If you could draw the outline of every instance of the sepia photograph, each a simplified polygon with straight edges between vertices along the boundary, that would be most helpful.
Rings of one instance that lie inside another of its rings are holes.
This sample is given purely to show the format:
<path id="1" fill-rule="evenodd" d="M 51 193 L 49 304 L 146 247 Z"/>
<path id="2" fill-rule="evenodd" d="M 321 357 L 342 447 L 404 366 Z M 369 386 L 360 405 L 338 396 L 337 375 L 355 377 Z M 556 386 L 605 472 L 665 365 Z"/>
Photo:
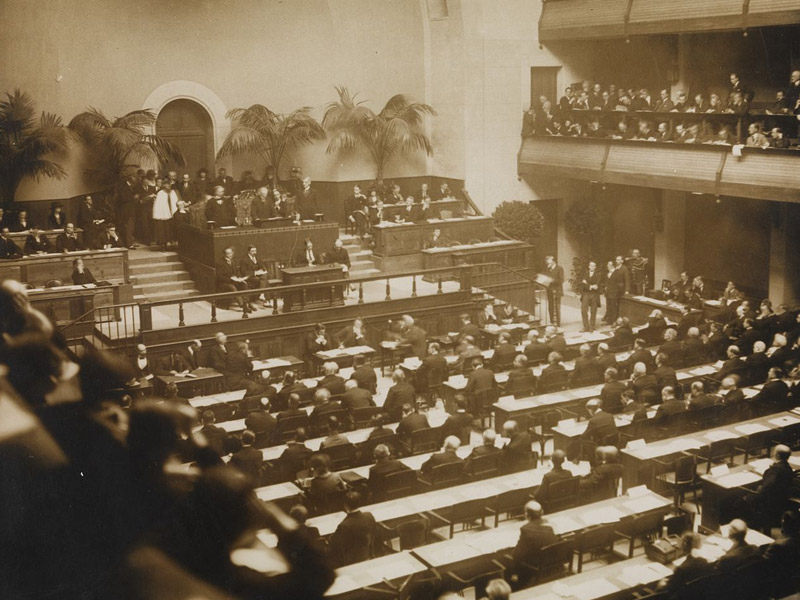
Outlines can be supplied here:
<path id="1" fill-rule="evenodd" d="M 800 0 L 0 0 L 0 600 L 800 600 Z"/>

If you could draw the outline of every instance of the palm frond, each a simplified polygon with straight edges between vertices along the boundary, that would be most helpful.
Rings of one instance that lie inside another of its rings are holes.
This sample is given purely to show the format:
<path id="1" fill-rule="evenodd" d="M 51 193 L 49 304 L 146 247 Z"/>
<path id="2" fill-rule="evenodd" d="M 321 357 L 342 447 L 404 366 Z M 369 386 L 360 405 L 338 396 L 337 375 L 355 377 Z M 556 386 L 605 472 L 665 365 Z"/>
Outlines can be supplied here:
<path id="1" fill-rule="evenodd" d="M 16 88 L 13 93 L 6 93 L 6 99 L 0 102 L 0 130 L 19 135 L 25 135 L 35 127 L 35 117 L 36 109 L 35 102 L 29 94 Z"/>
<path id="2" fill-rule="evenodd" d="M 145 128 L 153 126 L 156 121 L 156 117 L 155 113 L 148 109 L 143 109 L 130 112 L 125 115 L 114 120 L 113 125 L 114 128 L 120 128 L 133 129 L 142 132 Z"/>
<path id="3" fill-rule="evenodd" d="M 44 177 L 54 178 L 60 180 L 66 177 L 67 173 L 61 165 L 52 161 L 44 159 L 37 159 L 27 163 L 24 176 L 32 177 L 38 182 Z"/>
<path id="4" fill-rule="evenodd" d="M 340 129 L 333 133 L 330 138 L 326 153 L 334 153 L 340 151 L 347 153 L 354 152 L 360 145 L 361 141 L 359 137 L 348 129 Z"/>
<path id="5" fill-rule="evenodd" d="M 176 166 L 185 166 L 185 159 L 179 147 L 171 141 L 158 135 L 152 135 L 148 134 L 141 137 L 140 144 L 145 144 L 151 147 L 161 163 L 169 163 Z"/>
<path id="6" fill-rule="evenodd" d="M 255 154 L 269 151 L 270 147 L 262 134 L 255 129 L 248 127 L 236 126 L 228 135 L 221 146 L 217 154 L 217 159 L 238 154 L 246 154 L 250 153 Z"/>

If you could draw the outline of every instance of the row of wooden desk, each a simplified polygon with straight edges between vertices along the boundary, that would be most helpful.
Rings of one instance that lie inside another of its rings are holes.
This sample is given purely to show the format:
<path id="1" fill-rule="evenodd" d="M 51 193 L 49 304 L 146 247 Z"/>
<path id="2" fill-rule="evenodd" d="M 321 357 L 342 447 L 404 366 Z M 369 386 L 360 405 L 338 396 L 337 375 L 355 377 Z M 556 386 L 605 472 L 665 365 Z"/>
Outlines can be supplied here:
<path id="1" fill-rule="evenodd" d="M 67 283 L 72 283 L 73 261 L 79 258 L 83 259 L 85 267 L 89 269 L 98 281 L 103 280 L 116 283 L 126 283 L 130 281 L 128 256 L 128 249 L 115 248 L 104 250 L 87 250 L 64 253 L 57 253 L 28 255 L 21 258 L 0 261 L 0 280 L 12 279 L 35 286 L 42 286 L 49 281 L 58 280 Z"/>
<path id="2" fill-rule="evenodd" d="M 632 324 L 645 323 L 653 310 L 660 309 L 665 318 L 678 322 L 683 318 L 683 304 L 672 301 L 661 300 L 639 295 L 635 296 L 630 295 L 621 297 L 619 309 L 620 316 L 628 318 Z M 713 300 L 705 300 L 703 306 L 703 312 L 706 318 L 712 318 L 723 312 L 719 301 Z M 693 312 L 700 312 L 695 309 Z"/>
<path id="3" fill-rule="evenodd" d="M 467 264 L 475 264 L 496 262 L 512 268 L 526 268 L 534 265 L 533 246 L 516 240 L 497 240 L 471 244 L 464 243 L 447 247 L 422 249 L 423 268 L 427 270 Z"/>
<path id="4" fill-rule="evenodd" d="M 373 227 L 373 233 L 375 240 L 375 247 L 374 252 L 377 256 L 386 257 L 399 256 L 417 253 L 425 247 L 425 243 L 431 238 L 435 229 L 441 230 L 442 236 L 454 241 L 468 242 L 474 239 L 487 241 L 492 237 L 494 222 L 491 217 L 479 216 L 469 216 L 460 218 L 438 219 L 433 219 L 420 223 L 396 223 L 386 222 L 378 224 Z"/>

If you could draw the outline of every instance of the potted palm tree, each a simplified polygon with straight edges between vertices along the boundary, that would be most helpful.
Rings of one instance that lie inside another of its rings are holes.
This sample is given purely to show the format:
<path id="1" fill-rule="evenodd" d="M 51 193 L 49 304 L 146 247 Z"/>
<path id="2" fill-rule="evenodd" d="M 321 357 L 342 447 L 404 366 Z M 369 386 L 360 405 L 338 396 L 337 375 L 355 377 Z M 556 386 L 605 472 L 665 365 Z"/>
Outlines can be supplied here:
<path id="1" fill-rule="evenodd" d="M 218 158 L 239 154 L 257 155 L 263 162 L 267 171 L 272 173 L 273 186 L 277 185 L 280 165 L 287 150 L 294 150 L 316 141 L 325 139 L 325 132 L 318 122 L 311 116 L 309 107 L 304 107 L 287 114 L 277 114 L 261 104 L 255 104 L 247 108 L 236 108 L 229 111 L 226 116 L 233 120 L 233 128 L 224 141 L 217 154 Z"/>
<path id="2" fill-rule="evenodd" d="M 143 164 L 163 166 L 167 164 L 183 166 L 185 162 L 180 149 L 170 141 L 152 133 L 156 120 L 155 113 L 147 109 L 132 111 L 121 117 L 111 119 L 95 108 L 90 108 L 72 119 L 68 126 L 84 141 L 91 155 L 90 166 L 86 170 L 100 185 L 109 188 L 113 187 L 125 176 Z"/>
<path id="3" fill-rule="evenodd" d="M 30 176 L 38 181 L 43 177 L 64 178 L 67 174 L 60 164 L 47 157 L 66 150 L 69 136 L 59 117 L 53 114 L 44 112 L 36 119 L 36 104 L 30 95 L 17 89 L 13 93 L 6 93 L 6 99 L 0 102 L 0 205 L 7 205 L 13 202 L 17 188 L 23 179 Z"/>
<path id="4" fill-rule="evenodd" d="M 340 152 L 351 153 L 360 149 L 366 149 L 372 159 L 375 169 L 375 180 L 382 183 L 385 168 L 390 158 L 397 153 L 405 155 L 422 150 L 428 155 L 432 155 L 432 144 L 423 130 L 425 117 L 436 115 L 434 108 L 427 104 L 415 102 L 406 95 L 398 94 L 390 99 L 378 114 L 359 101 L 343 86 L 336 87 L 340 100 L 328 104 L 321 124 L 330 135 L 327 153 Z"/>

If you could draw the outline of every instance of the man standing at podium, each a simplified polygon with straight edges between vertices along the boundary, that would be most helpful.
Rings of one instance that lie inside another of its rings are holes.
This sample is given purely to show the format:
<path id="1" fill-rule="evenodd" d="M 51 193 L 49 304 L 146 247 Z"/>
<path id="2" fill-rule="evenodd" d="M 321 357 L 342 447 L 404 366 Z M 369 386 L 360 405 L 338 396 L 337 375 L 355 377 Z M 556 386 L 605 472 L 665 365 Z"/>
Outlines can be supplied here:
<path id="1" fill-rule="evenodd" d="M 545 275 L 550 279 L 547 290 L 549 315 L 551 323 L 557 327 L 560 327 L 560 305 L 563 292 L 564 272 L 562 267 L 556 263 L 555 258 L 551 255 L 545 257 L 546 264 Z"/>
<path id="2" fill-rule="evenodd" d="M 313 247 L 313 243 L 310 239 L 306 239 L 304 243 L 304 248 L 294 261 L 297 266 L 315 266 L 320 263 L 318 257 Z"/>
<path id="3" fill-rule="evenodd" d="M 297 199 L 298 205 L 298 212 L 300 213 L 301 219 L 305 220 L 314 219 L 315 214 L 319 212 L 317 202 L 316 191 L 311 188 L 311 177 L 306 177 L 302 180 L 303 188 Z"/>
<path id="4" fill-rule="evenodd" d="M 206 222 L 213 222 L 213 227 L 227 227 L 236 225 L 235 214 L 235 210 L 229 198 L 224 197 L 225 189 L 220 185 L 216 185 L 213 191 L 213 197 L 208 200 L 205 211 Z"/>

